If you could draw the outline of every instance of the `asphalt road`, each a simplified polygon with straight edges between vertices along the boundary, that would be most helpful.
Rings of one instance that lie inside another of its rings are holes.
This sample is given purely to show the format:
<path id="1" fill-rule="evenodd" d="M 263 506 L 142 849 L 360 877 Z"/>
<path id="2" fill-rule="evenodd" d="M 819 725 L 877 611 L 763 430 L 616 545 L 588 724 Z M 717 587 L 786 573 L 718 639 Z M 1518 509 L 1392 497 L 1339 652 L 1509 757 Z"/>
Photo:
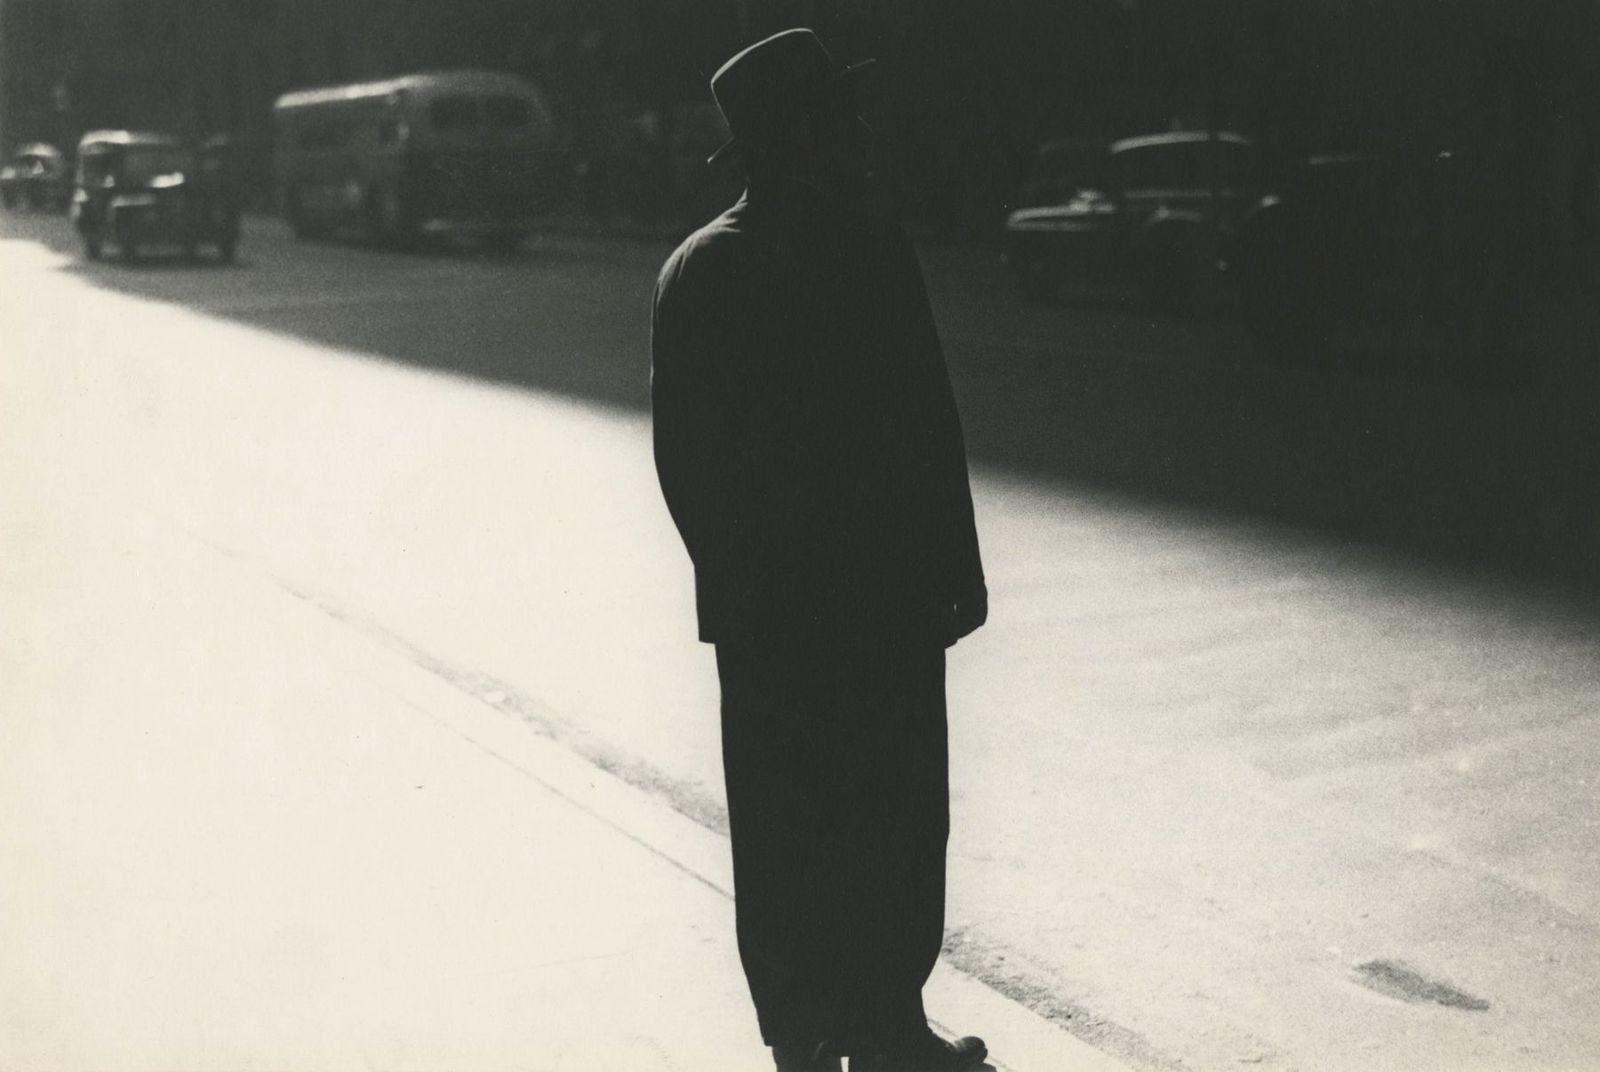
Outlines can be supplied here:
<path id="1" fill-rule="evenodd" d="M 1112 298 L 1023 306 L 988 251 L 930 247 L 923 254 L 969 435 L 993 606 L 991 624 L 952 653 L 953 834 L 949 956 L 1131 1064 L 1154 1068 L 1600 1068 L 1600 788 L 1596 784 L 1600 622 L 1566 579 L 1587 557 L 1569 466 L 1552 447 L 1538 392 L 1260 366 L 1230 323 L 1156 320 Z M 291 242 L 273 221 L 251 221 L 237 267 L 85 264 L 60 219 L 20 216 L 5 221 L 0 473 L 14 491 L 35 480 L 81 487 L 176 525 L 715 828 L 721 821 L 713 665 L 693 639 L 688 570 L 656 494 L 648 450 L 646 308 L 662 245 L 545 237 L 514 258 Z"/>

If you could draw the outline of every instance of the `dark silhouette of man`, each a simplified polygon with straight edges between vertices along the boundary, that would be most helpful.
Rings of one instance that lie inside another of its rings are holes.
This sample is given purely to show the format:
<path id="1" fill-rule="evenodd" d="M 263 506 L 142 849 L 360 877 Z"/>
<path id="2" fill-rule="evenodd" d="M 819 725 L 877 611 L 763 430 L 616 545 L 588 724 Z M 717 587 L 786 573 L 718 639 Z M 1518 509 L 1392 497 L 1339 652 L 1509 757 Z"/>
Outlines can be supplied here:
<path id="1" fill-rule="evenodd" d="M 929 1029 L 920 994 L 942 945 L 948 808 L 944 649 L 985 621 L 987 606 L 959 419 L 915 253 L 901 231 L 872 208 L 865 139 L 852 88 L 862 67 L 841 72 L 812 32 L 793 29 L 753 45 L 726 62 L 710 83 L 729 127 L 750 182 L 738 203 L 683 242 L 661 271 L 654 304 L 652 385 L 656 460 L 661 486 L 694 567 L 700 640 L 716 645 L 740 952 L 763 1037 L 781 1070 L 869 1069 L 890 1072 L 973 1069 L 987 1056 L 981 1039 L 943 1040 Z"/>

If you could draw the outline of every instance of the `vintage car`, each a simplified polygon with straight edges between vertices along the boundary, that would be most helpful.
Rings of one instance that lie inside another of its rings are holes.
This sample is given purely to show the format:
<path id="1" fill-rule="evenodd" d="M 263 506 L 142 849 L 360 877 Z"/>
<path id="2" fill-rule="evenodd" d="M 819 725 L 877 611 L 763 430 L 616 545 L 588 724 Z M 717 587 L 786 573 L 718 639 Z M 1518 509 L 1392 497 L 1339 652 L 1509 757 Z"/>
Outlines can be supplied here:
<path id="1" fill-rule="evenodd" d="M 1012 206 L 1018 210 L 1055 207 L 1068 204 L 1081 192 L 1089 190 L 1104 190 L 1109 146 L 1105 142 L 1083 139 L 1057 139 L 1042 143 L 1036 148 Z"/>
<path id="2" fill-rule="evenodd" d="M 37 209 L 60 211 L 66 207 L 70 191 L 67 165 L 63 154 L 53 146 L 42 143 L 33 143 L 21 147 L 0 171 L 0 201 L 8 208 L 24 204 Z"/>
<path id="3" fill-rule="evenodd" d="M 133 261 L 149 246 L 173 246 L 194 258 L 202 246 L 211 246 L 222 261 L 233 260 L 240 234 L 239 202 L 226 160 L 226 143 L 215 140 L 194 148 L 169 135 L 107 130 L 85 134 L 79 145 L 75 184 L 70 215 L 90 259 L 99 258 L 107 244 L 115 245 L 124 260 Z"/>
<path id="4" fill-rule="evenodd" d="M 1260 197 L 1256 153 L 1250 140 L 1232 132 L 1179 132 L 1124 139 L 1111 144 L 1101 159 L 1058 142 L 1041 148 L 1041 162 L 1054 152 L 1075 163 L 1063 168 L 1037 167 L 1018 200 L 1044 201 L 1015 209 L 1005 222 L 1005 257 L 1025 297 L 1039 301 L 1053 296 L 1063 281 L 1137 288 L 1159 307 L 1182 310 L 1206 303 L 1222 292 L 1232 255 L 1237 221 Z M 1070 172 L 1052 181 L 1052 171 Z"/>
<path id="5" fill-rule="evenodd" d="M 1455 374 L 1521 375 L 1525 348 L 1517 340 L 1553 314 L 1541 310 L 1572 276 L 1579 251 L 1582 182 L 1562 170 L 1560 159 L 1498 145 L 1489 147 L 1327 154 L 1308 158 L 1287 173 L 1277 192 L 1263 199 L 1242 224 L 1238 269 L 1243 313 L 1261 356 L 1282 364 L 1321 364 L 1419 371 L 1434 365 Z"/>

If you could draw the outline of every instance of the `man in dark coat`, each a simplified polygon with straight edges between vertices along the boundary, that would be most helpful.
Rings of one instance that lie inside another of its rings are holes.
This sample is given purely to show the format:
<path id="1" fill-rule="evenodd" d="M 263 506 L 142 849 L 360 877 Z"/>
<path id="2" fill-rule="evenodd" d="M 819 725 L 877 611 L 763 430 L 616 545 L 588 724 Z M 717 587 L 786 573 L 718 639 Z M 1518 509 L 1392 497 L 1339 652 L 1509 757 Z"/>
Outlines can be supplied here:
<path id="1" fill-rule="evenodd" d="M 920 993 L 942 946 L 948 805 L 944 651 L 983 622 L 988 612 L 960 424 L 915 253 L 899 229 L 872 209 L 863 138 L 850 87 L 860 68 L 840 72 L 814 34 L 797 29 L 760 42 L 731 59 L 711 81 L 750 179 L 744 198 L 681 245 L 662 269 L 654 306 L 652 387 L 656 460 L 661 486 L 694 567 L 700 640 L 716 645 L 740 952 L 763 1035 L 781 1069 L 837 1070 L 847 1054 L 853 1070 L 953 1070 L 976 1067 L 987 1055 L 981 1039 L 944 1041 L 928 1028 Z"/>

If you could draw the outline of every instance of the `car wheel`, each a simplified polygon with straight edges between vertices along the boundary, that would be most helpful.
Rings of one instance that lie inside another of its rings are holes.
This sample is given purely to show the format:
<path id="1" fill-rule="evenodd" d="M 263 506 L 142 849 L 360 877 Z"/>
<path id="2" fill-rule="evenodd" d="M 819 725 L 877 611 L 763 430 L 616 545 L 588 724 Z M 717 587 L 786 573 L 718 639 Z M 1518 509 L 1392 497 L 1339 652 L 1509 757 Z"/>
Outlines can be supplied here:
<path id="1" fill-rule="evenodd" d="M 118 248 L 121 260 L 131 263 L 138 259 L 139 251 L 139 243 L 130 222 L 125 214 L 111 214 L 107 223 L 107 236 Z"/>
<path id="2" fill-rule="evenodd" d="M 301 197 L 297 188 L 290 188 L 285 200 L 285 216 L 294 237 L 299 240 L 306 240 L 320 237 L 321 230 L 312 223 L 302 203 Z"/>
<path id="3" fill-rule="evenodd" d="M 97 237 L 90 237 L 86 236 L 84 239 L 84 245 L 86 257 L 90 260 L 99 260 L 102 255 L 102 241 Z"/>
<path id="4" fill-rule="evenodd" d="M 236 255 L 238 238 L 236 234 L 224 238 L 217 243 L 217 252 L 219 260 L 223 263 L 232 263 Z"/>
<path id="5" fill-rule="evenodd" d="M 402 247 L 408 247 L 415 239 L 415 231 L 409 210 L 399 192 L 389 187 L 382 188 L 374 187 L 367 195 L 367 230 L 374 241 Z"/>

